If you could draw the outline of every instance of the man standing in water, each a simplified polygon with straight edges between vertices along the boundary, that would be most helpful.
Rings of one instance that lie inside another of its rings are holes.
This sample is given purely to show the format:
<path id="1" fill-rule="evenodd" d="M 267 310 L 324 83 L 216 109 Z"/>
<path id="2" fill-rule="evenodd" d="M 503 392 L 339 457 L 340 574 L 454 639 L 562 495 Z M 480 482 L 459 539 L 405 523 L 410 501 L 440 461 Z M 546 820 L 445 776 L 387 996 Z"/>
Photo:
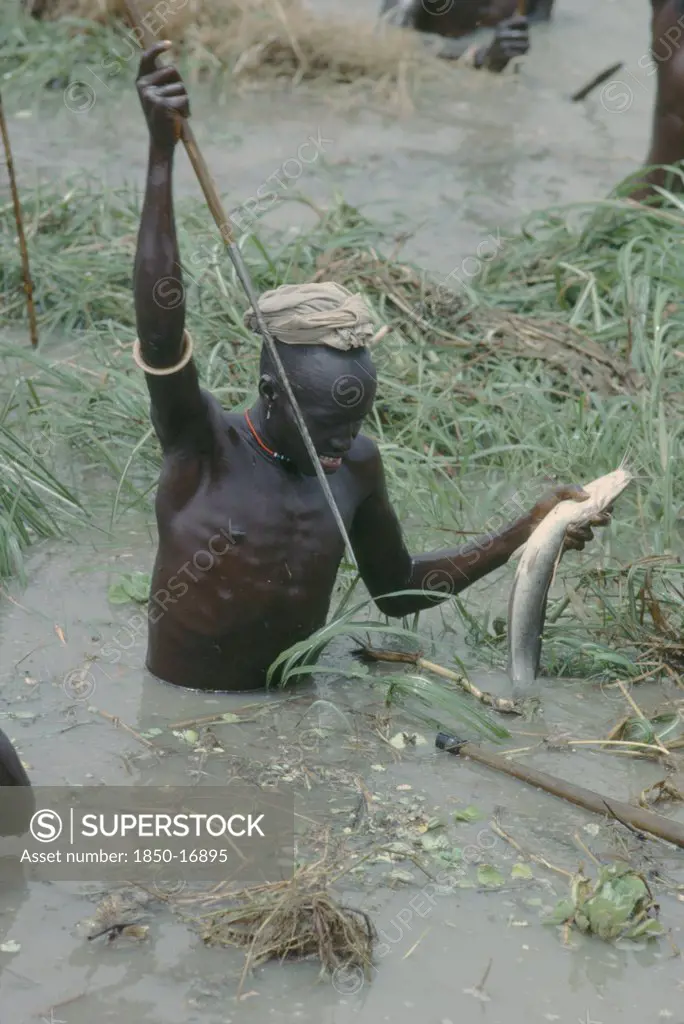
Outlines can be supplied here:
<path id="1" fill-rule="evenodd" d="M 684 0 L 651 0 L 652 13 L 650 71 L 657 73 L 656 97 L 654 106 L 650 147 L 646 160 L 647 171 L 630 191 L 633 198 L 642 199 L 655 195 L 654 186 L 666 186 L 673 191 L 684 191 L 684 182 L 681 175 L 668 174 L 664 167 L 679 165 L 684 174 Z M 604 95 L 610 101 L 610 89 L 625 84 L 612 82 L 604 87 Z M 642 58 L 638 63 L 642 68 Z"/>
<path id="2" fill-rule="evenodd" d="M 421 33 L 433 48 L 436 55 L 444 59 L 459 60 L 476 68 L 483 68 L 496 73 L 501 73 L 512 59 L 525 55 L 529 48 L 529 22 L 550 20 L 555 0 L 529 0 L 525 6 L 526 17 L 516 13 L 521 8 L 517 0 L 384 0 L 379 15 L 390 24 L 400 27 L 411 28 Z M 486 44 L 481 41 L 481 29 L 494 27 L 494 39 Z"/>
<path id="3" fill-rule="evenodd" d="M 228 413 L 200 386 L 185 325 L 184 294 L 172 199 L 172 169 L 179 117 L 189 116 L 188 95 L 176 69 L 156 64 L 169 44 L 162 42 L 143 55 L 137 85 L 150 136 L 148 174 L 136 255 L 134 289 L 138 336 L 134 351 L 137 363 L 145 370 L 153 423 L 164 454 L 156 502 L 159 544 L 151 588 L 147 666 L 155 676 L 179 686 L 216 691 L 259 689 L 265 685 L 268 667 L 282 651 L 324 626 L 344 544 L 267 351 L 262 347 L 258 397 L 247 413 Z M 260 303 L 351 540 L 363 581 L 381 612 L 398 618 L 432 607 L 503 565 L 559 500 L 586 498 L 581 488 L 560 486 L 509 526 L 458 548 L 411 556 L 387 493 L 381 457 L 374 441 L 359 432 L 375 398 L 376 374 L 367 346 L 375 332 L 365 300 L 332 283 L 315 285 L 284 286 L 261 296 Z M 567 546 L 581 550 L 592 534 L 588 527 L 568 537 Z M 409 596 L 388 596 L 405 589 L 420 592 Z M 255 329 L 251 311 L 246 322 Z"/>

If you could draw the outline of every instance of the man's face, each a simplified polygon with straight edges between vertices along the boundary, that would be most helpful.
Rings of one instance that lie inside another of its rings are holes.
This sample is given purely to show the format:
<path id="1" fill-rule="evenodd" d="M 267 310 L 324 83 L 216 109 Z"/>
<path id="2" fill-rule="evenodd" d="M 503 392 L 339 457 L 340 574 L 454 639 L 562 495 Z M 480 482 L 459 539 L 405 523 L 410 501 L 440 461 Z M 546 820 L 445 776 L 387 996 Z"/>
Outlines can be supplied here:
<path id="1" fill-rule="evenodd" d="M 309 360 L 305 370 L 300 368 L 296 374 L 288 374 L 296 399 L 322 466 L 327 474 L 335 473 L 341 466 L 373 405 L 376 392 L 375 369 L 367 353 L 357 356 L 319 348 Z M 313 475 L 315 471 L 305 447 L 293 410 L 282 388 L 278 385 L 275 399 L 271 405 L 268 434 L 278 451 L 292 460 L 302 474 Z"/>

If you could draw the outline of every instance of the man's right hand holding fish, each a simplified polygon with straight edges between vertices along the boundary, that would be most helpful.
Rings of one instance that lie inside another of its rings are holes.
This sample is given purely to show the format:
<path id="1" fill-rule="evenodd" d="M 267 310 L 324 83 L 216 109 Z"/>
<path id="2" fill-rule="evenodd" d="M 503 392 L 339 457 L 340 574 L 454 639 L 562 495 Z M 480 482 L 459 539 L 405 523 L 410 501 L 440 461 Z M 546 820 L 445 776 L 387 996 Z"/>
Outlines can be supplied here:
<path id="1" fill-rule="evenodd" d="M 555 487 L 534 506 L 530 513 L 530 517 L 537 526 L 561 501 L 570 500 L 581 502 L 588 500 L 589 494 L 577 485 L 567 485 L 563 484 Z M 598 514 L 589 524 L 580 526 L 568 526 L 564 546 L 564 550 L 584 550 L 584 545 L 594 539 L 592 527 L 605 526 L 611 522 L 612 505 L 603 512 Z"/>

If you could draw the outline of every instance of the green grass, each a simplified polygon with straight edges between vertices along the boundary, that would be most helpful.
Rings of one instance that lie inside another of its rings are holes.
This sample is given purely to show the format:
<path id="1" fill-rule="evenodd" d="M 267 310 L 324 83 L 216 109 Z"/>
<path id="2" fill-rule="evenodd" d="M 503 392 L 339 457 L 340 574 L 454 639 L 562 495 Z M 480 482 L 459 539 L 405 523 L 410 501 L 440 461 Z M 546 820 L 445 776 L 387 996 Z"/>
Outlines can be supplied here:
<path id="1" fill-rule="evenodd" d="M 129 38 L 130 29 L 115 19 L 104 25 L 83 17 L 63 16 L 53 21 L 37 21 L 24 14 L 18 0 L 5 0 L 0 9 L 0 71 L 3 95 L 10 98 L 17 96 L 39 103 L 55 96 L 67 102 L 74 111 L 87 109 L 94 98 L 130 88 L 138 69 L 140 50 L 133 48 Z M 230 67 L 215 60 L 205 47 L 187 48 L 179 45 L 176 51 L 179 55 L 178 66 L 189 81 L 195 81 L 200 74 L 204 81 L 222 91 L 230 90 Z"/>
<path id="2" fill-rule="evenodd" d="M 9 95 L 18 90 L 38 91 L 51 80 L 63 80 L 62 91 L 66 82 L 82 79 L 93 84 L 94 79 L 84 70 L 88 67 L 100 70 L 112 64 L 112 53 L 126 53 L 115 30 L 84 19 L 62 18 L 55 22 L 36 21 L 24 14 L 18 1 L 6 0 L 0 12 L 0 68 L 3 92 Z"/>
<path id="3" fill-rule="evenodd" d="M 340 43 L 338 27 L 325 15 L 290 9 L 290 5 L 231 4 L 228 0 L 216 0 L 188 9 L 185 3 L 167 6 L 166 12 L 157 5 L 156 33 L 162 32 L 174 42 L 174 61 L 190 86 L 200 81 L 213 92 L 217 104 L 230 103 L 230 94 L 245 82 L 271 80 L 279 88 L 290 85 L 332 88 L 352 96 L 361 107 L 365 100 L 405 109 L 407 92 L 416 93 L 418 83 L 441 85 L 449 81 L 450 70 L 443 62 L 425 52 L 415 41 L 392 32 L 371 36 L 363 24 L 349 24 L 349 32 Z M 130 87 L 141 53 L 132 43 L 129 24 L 111 16 L 105 24 L 63 13 L 54 20 L 35 21 L 25 14 L 19 0 L 5 0 L 0 8 L 0 74 L 6 91 L 40 103 L 42 90 L 48 84 L 75 111 L 87 109 L 97 96 Z M 82 9 L 101 18 L 99 6 L 94 0 Z"/>
<path id="4" fill-rule="evenodd" d="M 551 481 L 584 482 L 615 468 L 626 454 L 638 480 L 617 504 L 614 527 L 584 555 L 565 558 L 560 575 L 570 596 L 551 602 L 544 659 L 553 670 L 605 679 L 639 674 L 666 654 L 669 665 L 678 665 L 682 615 L 680 494 L 684 493 L 681 451 L 684 382 L 682 285 L 684 281 L 683 215 L 679 200 L 669 197 L 662 210 L 637 209 L 617 199 L 580 210 L 549 210 L 504 245 L 498 259 L 462 294 L 448 293 L 419 272 L 372 255 L 390 246 L 377 227 L 340 201 L 312 231 L 294 238 L 246 236 L 240 241 L 258 290 L 310 278 L 324 265 L 333 268 L 328 275 L 365 293 L 379 324 L 390 323 L 392 331 L 374 353 L 379 371 L 378 401 L 367 427 L 383 451 L 391 494 L 401 513 L 413 551 L 459 543 L 459 531 L 483 531 L 500 525 L 499 510 L 512 495 L 529 508 Z M 84 466 L 96 467 L 112 484 L 111 525 L 135 507 L 150 511 L 160 454 L 150 427 L 147 392 L 129 351 L 135 330 L 131 278 L 140 199 L 125 189 L 103 195 L 97 182 L 78 181 L 61 193 L 24 190 L 23 199 L 42 331 L 74 338 L 68 352 L 5 346 L 5 362 L 22 360 L 22 376 L 5 420 L 13 445 L 32 435 L 28 410 L 35 405 Z M 200 203 L 177 204 L 181 250 L 187 266 L 188 326 L 194 337 L 202 379 L 228 407 L 242 408 L 253 400 L 259 348 L 242 323 L 245 300 Z M 476 656 L 502 663 L 505 644 L 492 609 L 509 590 L 512 567 L 455 603 Z M 0 551 L 0 572 L 12 571 L 11 548 L 31 513 L 36 536 L 75 513 L 54 479 L 43 477 L 40 489 L 26 476 L 25 507 L 10 509 Z M 0 281 L 8 323 L 25 326 L 25 313 L 11 208 L 0 210 Z M 533 359 L 525 342 L 537 339 L 543 347 Z"/>

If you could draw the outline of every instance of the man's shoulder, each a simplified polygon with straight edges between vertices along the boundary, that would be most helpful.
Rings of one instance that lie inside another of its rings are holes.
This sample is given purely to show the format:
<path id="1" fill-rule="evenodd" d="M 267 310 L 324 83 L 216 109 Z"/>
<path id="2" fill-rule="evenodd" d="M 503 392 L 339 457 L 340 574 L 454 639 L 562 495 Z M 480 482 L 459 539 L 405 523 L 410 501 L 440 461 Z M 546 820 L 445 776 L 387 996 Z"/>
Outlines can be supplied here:
<path id="1" fill-rule="evenodd" d="M 377 443 L 371 438 L 363 434 L 359 434 L 355 440 L 353 445 L 347 457 L 347 461 L 357 466 L 362 467 L 373 465 L 377 465 L 381 460 L 380 452 Z"/>
<path id="2" fill-rule="evenodd" d="M 359 434 L 345 460 L 348 468 L 357 480 L 363 484 L 364 492 L 369 492 L 375 489 L 378 481 L 382 476 L 382 459 L 377 443 L 368 436 Z"/>
<path id="3" fill-rule="evenodd" d="M 184 430 L 171 442 L 163 446 L 165 459 L 172 461 L 179 457 L 185 462 L 192 456 L 204 458 L 220 454 L 222 443 L 228 428 L 238 417 L 226 411 L 216 397 L 208 390 L 199 388 L 199 400 L 194 415 L 186 422 Z M 157 426 L 154 408 L 152 414 L 153 425 Z"/>

